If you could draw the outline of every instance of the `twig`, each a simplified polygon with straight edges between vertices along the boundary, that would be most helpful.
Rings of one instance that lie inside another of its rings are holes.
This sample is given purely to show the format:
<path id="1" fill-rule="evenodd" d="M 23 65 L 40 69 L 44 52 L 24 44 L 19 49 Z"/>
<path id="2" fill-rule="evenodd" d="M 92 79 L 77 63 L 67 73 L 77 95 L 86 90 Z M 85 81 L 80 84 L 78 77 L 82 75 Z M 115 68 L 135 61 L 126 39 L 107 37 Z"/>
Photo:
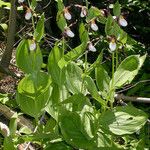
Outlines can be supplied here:
<path id="1" fill-rule="evenodd" d="M 50 5 L 51 1 L 52 0 L 50 0 L 47 5 L 42 8 L 45 9 Z"/>
<path id="2" fill-rule="evenodd" d="M 142 97 L 134 97 L 126 96 L 122 94 L 115 94 L 115 99 L 120 100 L 121 99 L 122 100 L 136 102 L 149 103 L 150 103 L 150 98 Z"/>
<path id="3" fill-rule="evenodd" d="M 12 110 L 8 107 L 7 106 L 0 103 L 0 111 L 4 116 L 10 120 L 11 118 L 16 112 Z M 19 127 L 24 127 L 25 126 L 32 130 L 32 132 L 34 128 L 31 122 L 22 116 L 18 116 L 18 118 L 17 123 Z"/>
<path id="4" fill-rule="evenodd" d="M 150 82 L 150 80 L 142 80 L 138 82 L 133 85 L 130 86 L 124 89 L 117 92 L 117 93 L 121 93 L 130 89 L 136 86 L 141 83 L 148 82 Z"/>

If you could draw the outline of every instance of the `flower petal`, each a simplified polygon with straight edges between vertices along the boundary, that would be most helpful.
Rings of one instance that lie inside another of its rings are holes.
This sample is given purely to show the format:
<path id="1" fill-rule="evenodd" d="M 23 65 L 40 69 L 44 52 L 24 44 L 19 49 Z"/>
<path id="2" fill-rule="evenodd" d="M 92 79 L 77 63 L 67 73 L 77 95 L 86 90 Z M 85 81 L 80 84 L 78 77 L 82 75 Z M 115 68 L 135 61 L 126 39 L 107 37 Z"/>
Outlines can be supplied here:
<path id="1" fill-rule="evenodd" d="M 88 46 L 89 51 L 96 52 L 96 49 L 91 42 L 90 42 Z"/>
<path id="2" fill-rule="evenodd" d="M 30 51 L 34 51 L 36 48 L 36 43 L 34 42 L 33 41 L 30 45 Z"/>
<path id="3" fill-rule="evenodd" d="M 112 52 L 115 51 L 117 46 L 115 42 L 110 42 L 109 45 L 109 47 Z"/>
<path id="4" fill-rule="evenodd" d="M 68 10 L 65 10 L 64 15 L 64 16 L 67 20 L 71 20 L 72 17 Z"/>
<path id="5" fill-rule="evenodd" d="M 26 20 L 30 20 L 32 16 L 32 14 L 30 10 L 27 10 L 26 15 L 25 13 L 25 18 Z"/>
<path id="6" fill-rule="evenodd" d="M 119 24 L 124 27 L 126 27 L 128 24 L 126 20 L 122 17 L 120 17 L 119 20 Z"/>
<path id="7" fill-rule="evenodd" d="M 80 15 L 82 18 L 86 16 L 87 14 L 87 12 L 86 7 L 82 7 Z"/>
<path id="8" fill-rule="evenodd" d="M 0 123 L 0 129 L 3 135 L 5 136 L 9 136 L 10 135 L 10 131 L 7 125 L 6 125 L 1 122 Z"/>
<path id="9" fill-rule="evenodd" d="M 98 29 L 98 27 L 95 22 L 92 22 L 91 24 L 91 28 L 93 31 L 97 31 Z"/>
<path id="10" fill-rule="evenodd" d="M 70 29 L 71 28 L 67 28 L 65 31 L 65 32 L 69 38 L 70 36 L 72 39 L 75 35 L 74 34 Z"/>

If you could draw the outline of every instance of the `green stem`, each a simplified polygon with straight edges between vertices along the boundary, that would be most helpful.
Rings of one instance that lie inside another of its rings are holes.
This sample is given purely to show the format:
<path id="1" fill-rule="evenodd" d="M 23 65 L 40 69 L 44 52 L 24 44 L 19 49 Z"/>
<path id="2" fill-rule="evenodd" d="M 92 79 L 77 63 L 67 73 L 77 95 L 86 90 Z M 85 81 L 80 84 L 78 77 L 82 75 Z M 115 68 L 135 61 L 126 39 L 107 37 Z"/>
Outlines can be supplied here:
<path id="1" fill-rule="evenodd" d="M 112 53 L 112 79 L 111 92 L 111 99 L 110 103 L 111 105 L 111 110 L 113 108 L 114 96 L 115 91 L 114 82 L 114 74 L 115 64 L 115 60 L 114 53 Z"/>
<path id="2" fill-rule="evenodd" d="M 84 73 L 86 73 L 88 67 L 87 66 L 87 50 L 85 53 L 85 68 Z"/>
<path id="3" fill-rule="evenodd" d="M 34 19 L 33 14 L 31 19 L 32 19 L 33 30 L 35 31 L 35 26 Z M 31 4 L 29 0 L 28 0 L 28 4 L 30 9 L 31 9 Z"/>
<path id="4" fill-rule="evenodd" d="M 88 66 L 87 68 L 87 50 L 85 53 L 85 62 L 84 75 L 82 79 L 81 92 L 82 94 L 84 87 L 84 78 L 86 74 Z"/>
<path id="5" fill-rule="evenodd" d="M 118 50 L 116 50 L 116 70 L 118 66 Z"/>
<path id="6" fill-rule="evenodd" d="M 63 36 L 62 41 L 62 48 L 63 52 L 62 55 L 62 59 L 64 57 L 65 45 L 65 38 Z"/>

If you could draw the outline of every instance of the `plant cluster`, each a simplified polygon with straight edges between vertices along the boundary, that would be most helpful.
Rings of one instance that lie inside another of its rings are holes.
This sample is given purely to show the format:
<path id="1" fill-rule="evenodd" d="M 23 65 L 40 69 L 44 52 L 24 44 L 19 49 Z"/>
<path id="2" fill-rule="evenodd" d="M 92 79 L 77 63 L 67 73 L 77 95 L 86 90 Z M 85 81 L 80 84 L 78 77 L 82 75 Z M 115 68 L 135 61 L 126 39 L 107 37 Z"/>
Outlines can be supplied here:
<path id="1" fill-rule="evenodd" d="M 118 1 L 109 10 L 98 8 L 90 5 L 87 0 L 84 5 L 78 4 L 65 6 L 62 0 L 57 0 L 57 4 L 58 8 L 56 20 L 58 26 L 62 33 L 62 38 L 57 40 L 49 53 L 46 71 L 43 69 L 43 58 L 41 48 L 45 34 L 44 30 L 45 16 L 43 12 L 40 16 L 35 24 L 34 18 L 37 17 L 35 11 L 37 4 L 36 0 L 28 1 L 22 0 L 18 0 L 19 4 L 26 10 L 24 15 L 26 20 L 32 23 L 32 27 L 33 31 L 28 38 L 23 37 L 16 50 L 16 62 L 18 67 L 24 72 L 25 76 L 21 80 L 17 86 L 16 101 L 21 111 L 31 117 L 35 119 L 35 128 L 31 129 L 24 127 L 17 130 L 17 120 L 20 114 L 15 114 L 11 119 L 9 129 L 5 124 L 1 123 L 0 128 L 4 137 L 3 150 L 12 150 L 20 147 L 22 143 L 28 143 L 26 149 L 31 143 L 35 143 L 46 150 L 57 150 L 61 149 L 64 150 L 83 149 L 88 150 L 111 149 L 135 149 L 139 150 L 149 148 L 146 127 L 148 116 L 145 112 L 135 107 L 130 103 L 126 103 L 120 100 L 114 99 L 117 96 L 116 92 L 124 86 L 131 83 L 140 70 L 146 58 L 146 54 L 142 56 L 138 55 L 131 55 L 122 60 L 121 54 L 124 49 L 128 50 L 130 46 L 136 43 L 124 30 L 128 23 L 124 15 L 121 11 L 121 6 Z M 74 48 L 70 48 L 69 44 L 72 38 L 79 38 L 81 43 Z M 88 60 L 89 54 L 93 55 L 93 53 L 99 55 L 91 64 Z M 105 64 L 105 54 L 109 56 L 109 64 Z M 100 34 L 99 29 L 101 25 L 104 30 L 104 34 Z M 78 20 L 74 20 L 74 13 L 78 12 Z M 48 116 L 47 120 L 42 119 Z"/>

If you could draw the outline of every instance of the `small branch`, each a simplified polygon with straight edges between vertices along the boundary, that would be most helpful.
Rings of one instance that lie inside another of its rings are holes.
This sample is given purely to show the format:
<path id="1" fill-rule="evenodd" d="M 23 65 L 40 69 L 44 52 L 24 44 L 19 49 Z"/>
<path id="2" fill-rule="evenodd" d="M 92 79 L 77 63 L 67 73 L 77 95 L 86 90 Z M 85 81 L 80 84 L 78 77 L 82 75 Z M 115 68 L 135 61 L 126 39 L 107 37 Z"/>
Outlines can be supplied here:
<path id="1" fill-rule="evenodd" d="M 8 107 L 7 106 L 0 103 L 0 111 L 4 116 L 10 120 L 11 118 L 16 112 L 12 110 Z M 31 122 L 31 121 L 28 120 L 22 116 L 18 116 L 18 118 L 17 123 L 19 127 L 23 127 L 26 126 L 27 127 L 33 131 L 34 128 Z"/>
<path id="2" fill-rule="evenodd" d="M 138 82 L 122 90 L 118 91 L 117 92 L 117 93 L 121 93 L 135 87 L 136 86 L 141 83 L 150 82 L 150 80 L 142 80 Z"/>
<path id="3" fill-rule="evenodd" d="M 150 98 L 140 97 L 134 97 L 126 96 L 122 94 L 115 94 L 115 99 L 117 100 L 121 100 L 119 99 L 126 101 L 138 102 L 145 103 L 150 103 Z"/>

